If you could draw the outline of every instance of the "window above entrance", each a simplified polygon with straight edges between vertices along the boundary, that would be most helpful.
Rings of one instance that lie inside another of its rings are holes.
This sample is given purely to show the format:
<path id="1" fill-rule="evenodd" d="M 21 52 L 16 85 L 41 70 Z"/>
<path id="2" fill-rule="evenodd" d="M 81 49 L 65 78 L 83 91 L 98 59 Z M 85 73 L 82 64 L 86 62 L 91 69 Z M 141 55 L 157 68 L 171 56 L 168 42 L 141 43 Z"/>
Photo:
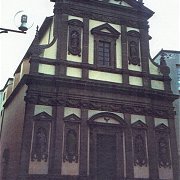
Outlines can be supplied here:
<path id="1" fill-rule="evenodd" d="M 92 29 L 91 32 L 94 36 L 94 61 L 96 66 L 101 67 L 105 67 L 114 68 L 116 65 L 115 61 L 116 57 L 116 41 L 118 38 L 120 34 L 119 32 L 107 23 L 104 24 L 99 26 Z"/>

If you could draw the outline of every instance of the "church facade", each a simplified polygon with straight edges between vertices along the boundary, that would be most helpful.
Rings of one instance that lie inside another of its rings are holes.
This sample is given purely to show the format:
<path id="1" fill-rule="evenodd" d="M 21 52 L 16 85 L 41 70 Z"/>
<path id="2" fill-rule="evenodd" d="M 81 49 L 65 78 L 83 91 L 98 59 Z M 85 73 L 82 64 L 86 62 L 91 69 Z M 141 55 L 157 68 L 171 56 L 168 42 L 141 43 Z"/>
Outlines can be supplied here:
<path id="1" fill-rule="evenodd" d="M 144 5 L 141 0 L 50 0 L 55 3 L 53 16 L 46 18 L 41 28 L 37 31 L 36 36 L 30 47 L 16 71 L 13 81 L 4 88 L 3 105 L 1 116 L 2 127 L 1 136 L 1 179 L 36 180 L 118 180 L 178 180 L 178 160 L 174 118 L 175 116 L 173 102 L 177 97 L 172 93 L 170 84 L 169 69 L 163 57 L 160 61 L 160 65 L 154 62 L 149 55 L 149 47 L 148 20 L 154 13 Z"/>

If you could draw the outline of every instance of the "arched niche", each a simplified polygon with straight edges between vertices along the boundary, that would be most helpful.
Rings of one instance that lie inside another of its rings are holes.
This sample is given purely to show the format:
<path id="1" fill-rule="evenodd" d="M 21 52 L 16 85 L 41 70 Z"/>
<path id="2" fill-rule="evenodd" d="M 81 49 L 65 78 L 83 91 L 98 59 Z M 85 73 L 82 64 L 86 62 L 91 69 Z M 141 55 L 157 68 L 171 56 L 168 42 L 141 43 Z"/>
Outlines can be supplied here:
<path id="1" fill-rule="evenodd" d="M 97 114 L 96 114 L 91 117 L 88 121 L 88 124 L 91 125 L 106 125 L 110 126 L 125 127 L 127 126 L 127 124 L 124 119 L 117 115 L 113 113 L 107 112 L 102 112 Z"/>

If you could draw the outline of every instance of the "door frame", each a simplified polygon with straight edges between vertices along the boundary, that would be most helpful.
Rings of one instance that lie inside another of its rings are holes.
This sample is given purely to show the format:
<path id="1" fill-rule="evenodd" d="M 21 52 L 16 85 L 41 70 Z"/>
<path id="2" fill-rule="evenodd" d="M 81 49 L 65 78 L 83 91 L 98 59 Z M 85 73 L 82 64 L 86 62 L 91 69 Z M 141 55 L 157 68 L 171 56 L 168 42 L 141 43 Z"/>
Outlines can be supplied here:
<path id="1" fill-rule="evenodd" d="M 121 127 L 116 125 L 103 124 L 99 124 L 93 125 L 92 124 L 88 127 L 90 127 L 90 152 L 89 159 L 90 165 L 89 163 L 90 171 L 90 176 L 91 176 L 93 180 L 98 180 L 97 177 L 97 136 L 98 134 L 111 135 L 115 135 L 116 139 L 116 175 L 117 179 L 120 177 L 124 177 L 124 159 L 123 138 L 123 131 Z"/>

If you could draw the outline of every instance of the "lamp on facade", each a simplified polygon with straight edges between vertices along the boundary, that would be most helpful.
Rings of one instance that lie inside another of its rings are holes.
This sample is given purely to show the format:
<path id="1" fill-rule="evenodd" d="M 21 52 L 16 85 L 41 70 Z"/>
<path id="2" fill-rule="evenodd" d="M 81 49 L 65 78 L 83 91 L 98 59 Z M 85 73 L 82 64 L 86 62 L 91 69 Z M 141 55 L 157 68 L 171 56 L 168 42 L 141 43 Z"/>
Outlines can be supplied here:
<path id="1" fill-rule="evenodd" d="M 6 33 L 10 32 L 21 33 L 26 34 L 26 31 L 32 27 L 34 23 L 29 21 L 29 18 L 27 14 L 23 11 L 19 11 L 15 14 L 14 18 L 14 22 L 16 27 L 18 27 L 19 30 L 11 29 L 4 28 L 0 28 L 0 33 Z"/>

